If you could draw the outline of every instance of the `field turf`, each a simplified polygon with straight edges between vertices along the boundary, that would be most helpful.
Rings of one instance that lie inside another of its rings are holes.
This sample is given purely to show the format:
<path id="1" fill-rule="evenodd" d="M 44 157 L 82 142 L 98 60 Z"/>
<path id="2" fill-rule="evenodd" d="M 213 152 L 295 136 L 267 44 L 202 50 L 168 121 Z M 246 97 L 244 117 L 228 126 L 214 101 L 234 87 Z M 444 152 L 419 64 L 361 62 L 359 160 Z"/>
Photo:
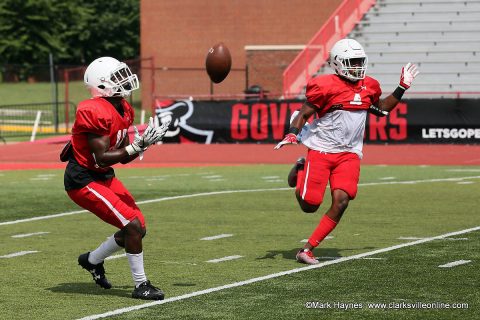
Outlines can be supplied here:
<path id="1" fill-rule="evenodd" d="M 167 300 L 159 304 L 130 299 L 132 281 L 126 258 L 122 256 L 105 262 L 108 277 L 114 288 L 106 290 L 96 287 L 89 274 L 78 266 L 76 261 L 79 254 L 93 249 L 116 230 L 91 214 L 83 212 L 63 192 L 63 172 L 59 170 L 0 171 L 0 306 L 0 319 L 95 319 L 108 312 L 112 312 L 111 319 L 477 319 L 480 312 L 480 216 L 478 208 L 480 189 L 480 167 L 404 166 L 363 166 L 357 199 L 351 202 L 341 223 L 314 253 L 322 263 L 313 269 L 295 262 L 295 253 L 309 236 L 329 204 L 328 189 L 325 202 L 316 214 L 304 214 L 299 209 L 291 189 L 285 186 L 289 165 L 251 165 L 247 166 L 139 169 L 116 169 L 117 175 L 134 195 L 147 220 L 148 233 L 144 241 L 145 267 L 148 278 L 165 291 Z M 61 213 L 73 213 L 39 220 L 21 220 Z M 466 263 L 451 267 L 438 267 L 462 259 Z M 209 261 L 225 257 L 232 259 L 215 263 Z M 213 240 L 199 240 L 218 235 L 227 235 Z M 31 252 L 24 255 L 11 255 L 20 252 Z"/>

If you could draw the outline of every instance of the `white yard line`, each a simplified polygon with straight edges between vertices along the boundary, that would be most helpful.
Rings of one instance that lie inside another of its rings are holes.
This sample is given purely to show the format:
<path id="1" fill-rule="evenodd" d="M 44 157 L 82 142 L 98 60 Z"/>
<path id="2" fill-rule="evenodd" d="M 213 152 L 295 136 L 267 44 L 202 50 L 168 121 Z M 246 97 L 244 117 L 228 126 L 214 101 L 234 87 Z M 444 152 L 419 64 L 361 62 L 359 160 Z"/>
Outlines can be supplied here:
<path id="1" fill-rule="evenodd" d="M 201 238 L 200 240 L 204 240 L 208 241 L 213 240 L 224 238 L 231 237 L 234 235 L 232 234 L 219 234 L 221 235 L 217 235 L 208 237 Z"/>
<path id="2" fill-rule="evenodd" d="M 228 256 L 220 258 L 209 260 L 205 262 L 209 263 L 217 263 L 232 260 L 238 259 L 244 257 L 240 255 L 234 255 L 232 256 Z"/>
<path id="3" fill-rule="evenodd" d="M 400 237 L 396 239 L 400 240 L 416 240 L 425 239 L 422 237 Z"/>
<path id="4" fill-rule="evenodd" d="M 425 239 L 425 237 L 400 237 L 396 239 L 403 240 L 416 240 Z M 468 238 L 445 238 L 441 240 L 459 241 L 464 240 L 468 240 Z"/>
<path id="5" fill-rule="evenodd" d="M 327 240 L 332 239 L 335 237 L 333 236 L 329 235 L 325 237 L 324 240 Z M 303 239 L 299 242 L 303 243 L 307 243 L 308 241 L 308 239 Z"/>
<path id="6" fill-rule="evenodd" d="M 21 252 L 17 252 L 1 256 L 0 257 L 1 258 L 12 258 L 25 255 L 40 252 L 38 251 L 19 251 Z"/>
<path id="7" fill-rule="evenodd" d="M 23 238 L 33 236 L 47 234 L 51 233 L 49 232 L 34 232 L 36 233 L 19 234 L 10 236 L 13 238 Z"/>
<path id="8" fill-rule="evenodd" d="M 154 306 L 183 300 L 228 289 L 242 286 L 283 276 L 320 268 L 331 265 L 371 256 L 382 253 L 387 252 L 436 240 L 476 231 L 480 230 L 480 226 L 470 228 L 437 236 L 392 246 L 363 253 L 323 262 L 315 265 L 311 265 L 271 274 L 229 284 L 198 291 L 170 298 L 160 301 L 155 301 L 138 305 L 122 308 L 100 314 L 93 315 L 82 318 L 79 320 L 93 320 L 118 315 L 137 310 L 148 308 Z"/>
<path id="9" fill-rule="evenodd" d="M 107 260 L 111 260 L 121 258 L 126 257 L 126 253 L 122 253 L 124 254 L 119 254 L 110 256 L 104 259 Z"/>
<path id="10" fill-rule="evenodd" d="M 472 262 L 471 260 L 457 260 L 459 261 L 454 261 L 443 265 L 439 265 L 438 267 L 443 268 L 449 268 L 465 264 Z"/>
<path id="11" fill-rule="evenodd" d="M 294 190 L 291 188 L 265 188 L 263 189 L 230 190 L 209 192 L 176 196 L 153 199 L 150 200 L 138 201 L 137 205 L 173 200 L 190 198 L 208 196 L 224 194 L 243 193 L 260 192 L 279 191 Z M 445 178 L 405 181 L 391 181 L 367 183 L 361 183 L 357 186 L 372 186 L 383 185 L 404 184 L 421 183 L 440 182 L 459 181 L 471 179 L 480 179 L 480 176 L 465 176 L 467 177 Z M 10 221 L 0 222 L 0 226 L 48 219 L 88 212 L 85 210 L 79 210 L 75 211 L 43 216 L 39 216 L 31 218 Z"/>

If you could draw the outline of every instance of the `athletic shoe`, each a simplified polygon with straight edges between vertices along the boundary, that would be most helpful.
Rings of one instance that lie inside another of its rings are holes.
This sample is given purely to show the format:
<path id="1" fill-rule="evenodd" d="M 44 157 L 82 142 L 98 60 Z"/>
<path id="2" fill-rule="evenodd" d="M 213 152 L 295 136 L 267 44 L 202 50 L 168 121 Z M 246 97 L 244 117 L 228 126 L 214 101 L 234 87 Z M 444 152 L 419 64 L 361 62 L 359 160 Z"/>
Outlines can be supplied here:
<path id="1" fill-rule="evenodd" d="M 294 166 L 290 172 L 287 179 L 288 183 L 289 186 L 293 188 L 294 187 L 296 187 L 297 181 L 297 174 L 299 170 L 303 170 L 304 169 L 305 159 L 304 157 L 299 157 L 301 158 L 298 158 Z"/>
<path id="2" fill-rule="evenodd" d="M 319 264 L 319 261 L 316 259 L 315 258 L 312 251 L 307 249 L 300 249 L 296 255 L 296 259 L 298 262 L 307 264 L 312 265 Z"/>
<path id="3" fill-rule="evenodd" d="M 147 300 L 163 300 L 164 298 L 164 294 L 162 290 L 152 285 L 149 280 L 148 280 L 138 285 L 140 286 L 136 287 L 132 293 L 132 298 Z"/>
<path id="4" fill-rule="evenodd" d="M 110 289 L 112 286 L 106 278 L 105 275 L 105 270 L 103 264 L 103 262 L 99 264 L 94 265 L 94 264 L 89 263 L 88 259 L 90 252 L 86 252 L 88 253 L 81 254 L 78 258 L 78 262 L 81 267 L 91 273 L 96 284 L 105 289 Z"/>

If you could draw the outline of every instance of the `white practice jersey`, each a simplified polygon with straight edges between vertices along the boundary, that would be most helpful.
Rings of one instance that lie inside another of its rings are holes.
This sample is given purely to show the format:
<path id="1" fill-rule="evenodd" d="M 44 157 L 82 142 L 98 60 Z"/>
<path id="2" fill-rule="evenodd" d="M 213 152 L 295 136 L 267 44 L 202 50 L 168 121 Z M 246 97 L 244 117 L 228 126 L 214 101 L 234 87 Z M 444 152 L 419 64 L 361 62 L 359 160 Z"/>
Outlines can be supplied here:
<path id="1" fill-rule="evenodd" d="M 312 123 L 308 125 L 309 128 L 301 138 L 303 144 L 309 148 L 315 150 L 322 152 L 331 153 L 349 152 L 356 153 L 361 159 L 363 155 L 362 151 L 363 147 L 363 142 L 367 112 L 366 110 L 335 110 L 324 114 L 320 119 L 315 119 Z"/>

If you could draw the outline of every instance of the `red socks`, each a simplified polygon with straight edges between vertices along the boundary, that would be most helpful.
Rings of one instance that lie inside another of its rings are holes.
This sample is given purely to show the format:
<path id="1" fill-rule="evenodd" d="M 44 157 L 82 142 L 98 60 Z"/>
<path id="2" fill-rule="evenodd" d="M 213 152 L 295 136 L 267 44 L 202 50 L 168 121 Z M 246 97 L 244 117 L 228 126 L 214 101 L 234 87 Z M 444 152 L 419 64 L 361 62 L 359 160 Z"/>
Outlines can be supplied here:
<path id="1" fill-rule="evenodd" d="M 333 221 L 331 218 L 326 215 L 324 215 L 320 221 L 320 222 L 310 237 L 308 241 L 310 245 L 314 247 L 318 246 L 321 241 L 336 227 L 337 223 L 337 222 Z"/>

